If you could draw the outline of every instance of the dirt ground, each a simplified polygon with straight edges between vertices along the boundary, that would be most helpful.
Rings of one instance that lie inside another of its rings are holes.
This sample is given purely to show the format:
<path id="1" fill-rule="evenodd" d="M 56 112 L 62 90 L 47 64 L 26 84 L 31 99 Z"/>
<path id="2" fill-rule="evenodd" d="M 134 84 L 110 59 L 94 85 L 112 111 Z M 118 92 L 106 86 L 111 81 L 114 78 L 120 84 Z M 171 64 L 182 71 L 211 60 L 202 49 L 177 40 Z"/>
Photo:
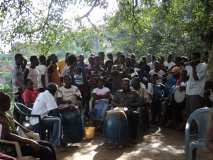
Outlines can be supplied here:
<path id="1" fill-rule="evenodd" d="M 168 129 L 164 129 L 156 128 L 143 138 L 145 139 L 139 143 L 135 145 L 130 145 L 121 149 L 113 149 L 104 144 L 103 138 L 97 136 L 94 140 L 88 141 L 83 141 L 82 143 L 73 145 L 65 151 L 58 153 L 57 156 L 59 160 L 184 160 L 184 133 L 182 132 Z"/>

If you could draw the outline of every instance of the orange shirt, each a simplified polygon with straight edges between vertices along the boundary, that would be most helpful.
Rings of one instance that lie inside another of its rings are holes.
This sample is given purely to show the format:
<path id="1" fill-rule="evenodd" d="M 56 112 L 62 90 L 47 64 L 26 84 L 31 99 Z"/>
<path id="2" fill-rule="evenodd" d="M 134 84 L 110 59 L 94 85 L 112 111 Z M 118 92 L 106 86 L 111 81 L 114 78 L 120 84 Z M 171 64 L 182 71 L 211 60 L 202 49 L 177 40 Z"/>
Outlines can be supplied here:
<path id="1" fill-rule="evenodd" d="M 64 59 L 60 60 L 57 64 L 58 68 L 60 74 L 62 74 L 63 71 L 65 66 L 65 60 Z"/>
<path id="2" fill-rule="evenodd" d="M 49 79 L 50 77 L 49 82 L 58 84 L 59 85 L 60 84 L 60 80 L 58 68 L 57 64 L 52 64 L 50 67 L 49 65 L 48 72 L 50 74 Z"/>

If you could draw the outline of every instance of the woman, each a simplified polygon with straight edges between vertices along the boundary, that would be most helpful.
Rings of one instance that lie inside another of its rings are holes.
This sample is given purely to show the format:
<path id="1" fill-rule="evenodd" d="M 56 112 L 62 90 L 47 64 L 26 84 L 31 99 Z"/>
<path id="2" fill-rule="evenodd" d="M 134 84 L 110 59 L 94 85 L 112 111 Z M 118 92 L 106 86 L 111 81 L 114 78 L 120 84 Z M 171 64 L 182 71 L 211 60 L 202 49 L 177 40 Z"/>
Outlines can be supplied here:
<path id="1" fill-rule="evenodd" d="M 97 87 L 92 90 L 92 116 L 94 120 L 100 120 L 102 121 L 104 119 L 105 113 L 108 108 L 109 103 L 111 99 L 111 94 L 110 89 L 104 86 L 104 82 L 103 77 L 100 77 L 97 81 Z"/>
<path id="2" fill-rule="evenodd" d="M 80 107 L 81 101 L 81 93 L 77 86 L 72 85 L 72 81 L 70 77 L 67 75 L 65 75 L 63 80 L 64 84 L 64 85 L 59 88 L 58 95 L 58 101 L 60 105 L 61 106 L 65 107 L 68 106 L 66 107 L 72 106 L 76 106 Z"/>
<path id="3" fill-rule="evenodd" d="M 47 62 L 48 67 L 47 68 L 47 81 L 48 79 L 47 83 L 54 83 L 58 85 L 60 84 L 60 78 L 57 64 L 58 60 L 57 56 L 54 54 L 53 54 L 49 56 Z"/>
<path id="4" fill-rule="evenodd" d="M 9 111 L 10 107 L 10 97 L 2 92 L 0 92 L 0 103 L 1 101 L 0 108 L 0 125 L 2 129 L 0 134 L 1 136 L 0 138 L 6 140 L 18 142 L 20 144 L 23 156 L 32 156 L 36 158 L 40 158 L 40 160 L 48 160 L 46 159 L 56 160 L 56 156 L 54 151 L 48 143 L 44 142 L 39 142 L 26 138 L 21 137 L 16 134 L 16 128 L 15 124 L 13 120 L 6 112 Z"/>

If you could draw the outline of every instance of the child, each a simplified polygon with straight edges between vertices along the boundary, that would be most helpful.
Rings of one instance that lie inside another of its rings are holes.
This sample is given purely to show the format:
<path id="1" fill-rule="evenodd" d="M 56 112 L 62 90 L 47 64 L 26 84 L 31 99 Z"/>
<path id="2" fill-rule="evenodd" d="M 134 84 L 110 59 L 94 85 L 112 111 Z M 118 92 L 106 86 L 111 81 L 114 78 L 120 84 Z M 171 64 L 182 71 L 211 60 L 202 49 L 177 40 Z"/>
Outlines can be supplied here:
<path id="1" fill-rule="evenodd" d="M 74 85 L 75 84 L 78 86 L 82 86 L 84 83 L 83 75 L 82 70 L 81 68 L 77 67 L 75 70 L 74 77 L 75 81 Z"/>
<path id="2" fill-rule="evenodd" d="M 159 83 L 157 83 L 158 79 L 159 78 L 157 74 L 154 74 L 151 79 L 152 85 L 152 100 L 151 107 L 152 119 L 152 123 L 155 124 L 160 122 L 161 114 L 161 100 L 163 96 L 163 85 Z"/>
<path id="3" fill-rule="evenodd" d="M 33 83 L 31 79 L 27 79 L 25 83 L 25 89 L 22 95 L 23 101 L 24 99 L 24 104 L 29 107 L 32 107 L 34 102 L 35 102 L 36 99 L 38 95 L 38 93 L 35 89 L 34 91 L 33 84 Z"/>

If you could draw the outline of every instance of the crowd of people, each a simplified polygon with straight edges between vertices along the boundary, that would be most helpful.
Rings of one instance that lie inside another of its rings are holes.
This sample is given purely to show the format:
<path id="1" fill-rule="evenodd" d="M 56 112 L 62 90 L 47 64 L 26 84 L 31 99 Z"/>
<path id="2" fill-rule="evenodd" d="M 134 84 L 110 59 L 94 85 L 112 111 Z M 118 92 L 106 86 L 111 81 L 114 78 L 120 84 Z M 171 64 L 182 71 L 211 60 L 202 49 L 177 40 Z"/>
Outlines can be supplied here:
<path id="1" fill-rule="evenodd" d="M 54 147 L 58 147 L 62 144 L 61 140 L 63 123 L 60 116 L 51 113 L 55 111 L 60 112 L 68 109 L 80 113 L 84 116 L 84 121 L 92 121 L 97 128 L 101 128 L 107 111 L 117 107 L 126 108 L 126 113 L 128 121 L 131 139 L 136 141 L 137 137 L 136 129 L 138 125 L 139 121 L 134 113 L 137 111 L 142 114 L 142 118 L 144 131 L 148 130 L 150 126 L 160 126 L 169 127 L 180 130 L 184 128 L 187 119 L 193 111 L 204 106 L 211 106 L 213 101 L 213 86 L 212 82 L 208 80 L 208 74 L 207 70 L 208 60 L 206 54 L 195 52 L 188 57 L 184 56 L 175 56 L 169 53 L 166 57 L 156 57 L 150 54 L 144 56 L 139 59 L 135 54 L 124 54 L 120 52 L 115 54 L 100 52 L 96 54 L 91 54 L 86 61 L 84 55 L 75 55 L 70 53 L 66 53 L 65 58 L 59 60 L 55 54 L 50 55 L 46 58 L 44 55 L 30 57 L 30 65 L 22 54 L 15 54 L 15 66 L 13 72 L 12 83 L 15 96 L 15 101 L 23 104 L 32 109 L 31 114 L 40 115 L 43 122 L 46 126 L 52 126 L 52 133 L 49 140 Z M 5 133 L 2 134 L 4 138 L 30 144 L 32 150 L 37 150 L 49 149 L 49 152 L 42 152 L 41 155 L 45 157 L 47 153 L 54 155 L 50 148 L 45 144 L 40 144 L 34 141 L 24 140 L 19 137 L 12 136 L 10 132 L 16 132 L 11 130 L 11 126 L 3 126 Z M 8 109 L 10 101 L 4 93 L 0 93 L 0 97 L 5 99 L 0 101 L 4 103 L 0 105 L 0 123 L 6 121 L 7 117 L 5 113 Z M 38 131 L 39 121 L 35 118 L 31 118 L 30 122 L 34 131 Z"/>

